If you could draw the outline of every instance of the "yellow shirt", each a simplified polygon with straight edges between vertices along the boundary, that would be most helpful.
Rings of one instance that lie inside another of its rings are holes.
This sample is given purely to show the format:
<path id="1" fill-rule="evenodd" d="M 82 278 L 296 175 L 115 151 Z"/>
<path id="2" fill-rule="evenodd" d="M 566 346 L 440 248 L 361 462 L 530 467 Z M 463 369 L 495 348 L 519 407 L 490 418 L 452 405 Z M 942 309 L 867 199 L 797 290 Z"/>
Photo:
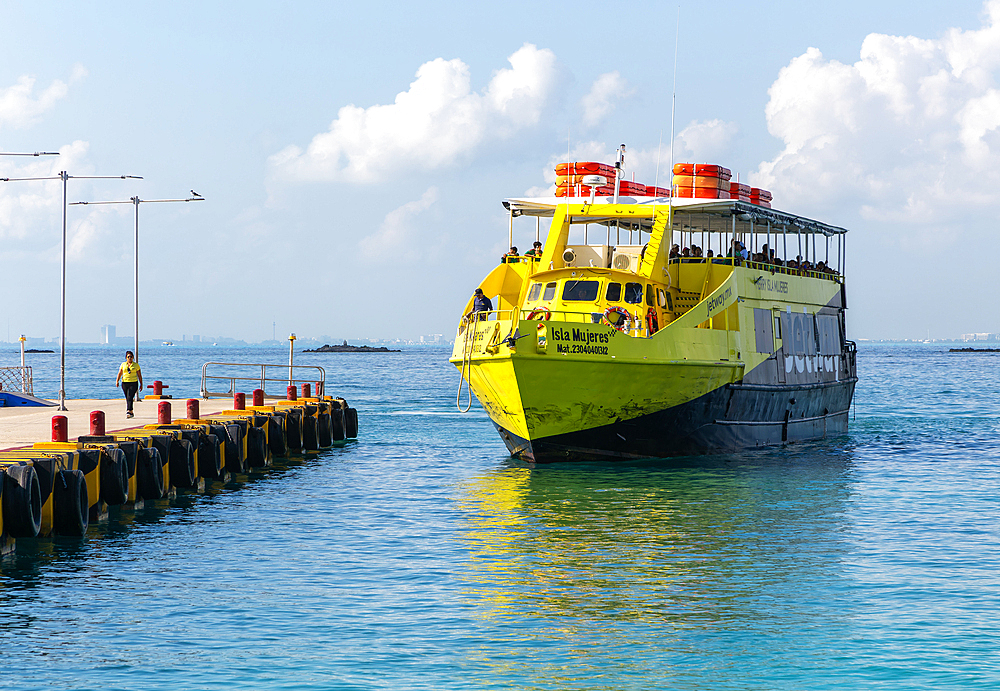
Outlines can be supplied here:
<path id="1" fill-rule="evenodd" d="M 139 382 L 140 367 L 138 363 L 130 363 L 127 361 L 121 364 L 120 371 L 122 378 L 122 382 Z"/>

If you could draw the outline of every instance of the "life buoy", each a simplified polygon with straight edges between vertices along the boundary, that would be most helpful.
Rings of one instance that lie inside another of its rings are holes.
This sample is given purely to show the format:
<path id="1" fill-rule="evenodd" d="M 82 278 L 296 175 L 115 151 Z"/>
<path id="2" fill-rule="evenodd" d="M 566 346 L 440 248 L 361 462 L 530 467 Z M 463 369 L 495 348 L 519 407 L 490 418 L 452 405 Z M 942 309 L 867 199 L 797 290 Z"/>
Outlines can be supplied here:
<path id="1" fill-rule="evenodd" d="M 619 331 L 625 332 L 630 329 L 633 319 L 632 315 L 624 308 L 617 306 L 610 306 L 605 311 L 602 318 L 602 322 Z M 616 314 L 621 317 L 616 325 L 610 318 L 611 314 Z"/>
<path id="2" fill-rule="evenodd" d="M 729 182 L 717 177 L 700 175 L 696 176 L 686 175 L 674 175 L 673 180 L 673 185 L 680 187 L 689 187 L 713 189 L 724 189 L 729 190 L 731 186 Z"/>
<path id="3" fill-rule="evenodd" d="M 608 177 L 615 177 L 616 173 L 615 167 L 607 164 L 596 162 L 569 162 L 569 163 L 558 163 L 555 170 L 557 175 L 584 175 L 593 174 L 602 175 Z"/>
<path id="4" fill-rule="evenodd" d="M 732 176 L 731 170 L 719 165 L 706 164 L 678 163 L 673 166 L 673 175 L 689 175 L 715 177 L 728 181 Z"/>
<path id="5" fill-rule="evenodd" d="M 551 311 L 547 307 L 541 306 L 532 310 L 527 316 L 527 320 L 543 320 L 548 321 L 551 317 Z"/>
<path id="6" fill-rule="evenodd" d="M 658 330 L 658 319 L 656 311 L 653 307 L 649 307 L 646 316 L 646 324 L 649 336 L 655 334 Z"/>

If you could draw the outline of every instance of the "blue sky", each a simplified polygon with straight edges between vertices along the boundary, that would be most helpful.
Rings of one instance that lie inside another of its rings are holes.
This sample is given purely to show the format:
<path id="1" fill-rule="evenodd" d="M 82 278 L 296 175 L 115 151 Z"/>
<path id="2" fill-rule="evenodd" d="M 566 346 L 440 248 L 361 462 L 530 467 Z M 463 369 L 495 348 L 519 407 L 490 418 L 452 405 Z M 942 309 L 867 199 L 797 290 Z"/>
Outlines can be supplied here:
<path id="1" fill-rule="evenodd" d="M 0 3 L 6 57 L 0 67 L 0 151 L 62 150 L 57 160 L 0 159 L 0 177 L 53 173 L 143 176 L 143 182 L 71 180 L 69 200 L 175 197 L 195 188 L 209 200 L 198 205 L 145 205 L 140 212 L 142 337 L 171 338 L 194 333 L 262 340 L 273 332 L 348 338 L 452 334 L 462 305 L 505 247 L 507 221 L 499 200 L 551 185 L 551 164 L 570 148 L 579 157 L 605 156 L 624 141 L 638 180 L 652 183 L 661 136 L 661 171 L 666 169 L 677 5 L 635 2 L 620 12 L 607 3 L 542 4 L 394 3 Z M 680 3 L 676 158 L 720 163 L 774 193 L 774 206 L 849 228 L 849 328 L 854 338 L 951 337 L 969 331 L 1000 331 L 999 314 L 964 296 L 995 293 L 995 204 L 1000 146 L 1000 2 L 887 2 L 818 6 L 789 2 L 718 5 Z M 58 336 L 60 198 L 57 183 L 0 183 L 0 261 L 5 268 L 0 335 Z M 128 335 L 132 322 L 132 208 L 71 207 L 67 333 L 72 341 L 96 341 L 106 322 Z M 521 245 L 533 239 L 533 222 L 515 225 Z"/>

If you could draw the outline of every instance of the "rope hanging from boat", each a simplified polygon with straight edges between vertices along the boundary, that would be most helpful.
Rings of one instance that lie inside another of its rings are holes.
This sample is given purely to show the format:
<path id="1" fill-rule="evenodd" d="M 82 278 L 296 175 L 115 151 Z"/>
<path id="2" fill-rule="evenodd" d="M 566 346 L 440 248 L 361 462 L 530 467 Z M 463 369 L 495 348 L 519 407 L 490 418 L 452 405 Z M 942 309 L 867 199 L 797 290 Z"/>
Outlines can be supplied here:
<path id="1" fill-rule="evenodd" d="M 472 404 L 471 385 L 471 354 L 474 347 L 476 327 L 476 321 L 470 321 L 468 316 L 463 317 L 463 331 L 464 339 L 462 349 L 462 360 L 460 370 L 460 380 L 456 400 L 456 406 L 460 412 L 469 412 Z M 468 404 L 463 408 L 461 402 L 461 394 L 463 382 L 467 382 Z M 469 368 L 469 377 L 466 377 L 465 370 L 467 361 Z M 470 330 L 473 334 L 473 339 L 468 338 Z"/>

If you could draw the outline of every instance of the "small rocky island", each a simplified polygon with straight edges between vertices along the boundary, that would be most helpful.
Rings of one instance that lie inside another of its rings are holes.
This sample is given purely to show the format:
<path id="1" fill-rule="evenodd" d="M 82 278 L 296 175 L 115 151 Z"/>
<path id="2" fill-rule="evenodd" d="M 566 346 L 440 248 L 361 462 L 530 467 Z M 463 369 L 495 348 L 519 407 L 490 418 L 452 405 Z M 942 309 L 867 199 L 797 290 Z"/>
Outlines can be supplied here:
<path id="1" fill-rule="evenodd" d="M 366 345 L 358 346 L 348 345 L 346 339 L 342 345 L 324 345 L 315 349 L 307 349 L 302 352 L 311 353 L 342 352 L 401 352 L 401 350 L 392 350 L 385 347 L 371 347 Z"/>
<path id="2" fill-rule="evenodd" d="M 983 348 L 979 349 L 975 348 L 967 347 L 965 348 L 951 348 L 948 352 L 959 353 L 1000 353 L 1000 348 Z"/>

